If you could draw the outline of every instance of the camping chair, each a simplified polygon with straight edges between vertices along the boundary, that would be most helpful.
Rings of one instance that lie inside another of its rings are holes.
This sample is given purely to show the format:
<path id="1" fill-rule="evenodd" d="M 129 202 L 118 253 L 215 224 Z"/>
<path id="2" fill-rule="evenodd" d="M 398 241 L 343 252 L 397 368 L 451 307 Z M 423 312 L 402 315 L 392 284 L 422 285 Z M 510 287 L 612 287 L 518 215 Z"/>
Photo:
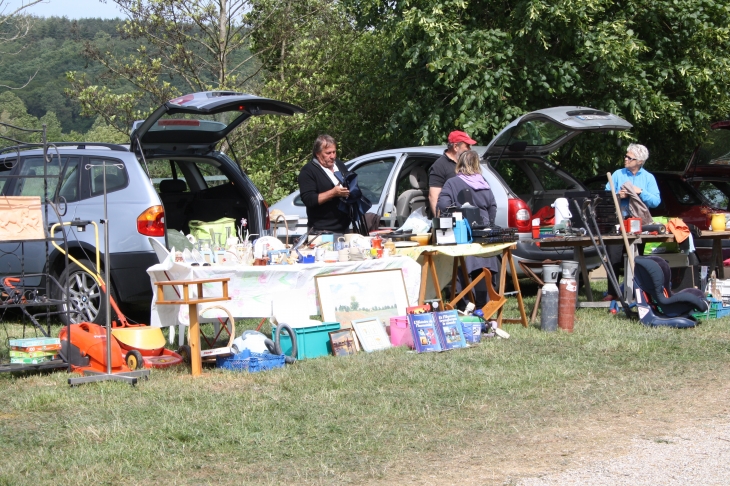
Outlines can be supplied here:
<path id="1" fill-rule="evenodd" d="M 708 304 L 702 291 L 692 288 L 683 290 L 675 294 L 671 292 L 670 269 L 666 260 L 656 256 L 640 256 L 635 259 L 634 277 L 640 318 L 642 323 L 650 327 L 662 326 L 678 328 L 694 327 L 696 323 L 690 314 L 694 312 L 706 312 Z"/>

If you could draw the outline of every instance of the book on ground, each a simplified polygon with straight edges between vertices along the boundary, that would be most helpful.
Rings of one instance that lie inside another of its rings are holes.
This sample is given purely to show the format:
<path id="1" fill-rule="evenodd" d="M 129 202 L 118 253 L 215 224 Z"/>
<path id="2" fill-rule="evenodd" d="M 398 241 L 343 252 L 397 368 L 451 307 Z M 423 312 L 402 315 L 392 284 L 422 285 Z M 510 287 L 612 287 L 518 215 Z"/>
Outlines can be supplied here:
<path id="1" fill-rule="evenodd" d="M 408 314 L 407 317 L 413 335 L 414 347 L 418 353 L 443 350 L 434 318 L 432 313 L 425 313 L 423 314 Z"/>
<path id="2" fill-rule="evenodd" d="M 444 350 L 467 347 L 461 324 L 458 314 L 456 310 L 434 312 L 434 317 L 441 340 L 442 346 Z"/>

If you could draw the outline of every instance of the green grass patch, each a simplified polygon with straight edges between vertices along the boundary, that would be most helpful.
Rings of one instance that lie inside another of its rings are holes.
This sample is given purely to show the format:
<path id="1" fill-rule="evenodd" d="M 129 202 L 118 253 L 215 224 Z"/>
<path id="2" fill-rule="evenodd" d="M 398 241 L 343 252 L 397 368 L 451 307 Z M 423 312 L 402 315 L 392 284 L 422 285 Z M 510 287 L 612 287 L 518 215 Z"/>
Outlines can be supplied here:
<path id="1" fill-rule="evenodd" d="M 68 388 L 66 373 L 21 376 L 0 374 L 0 484 L 118 484 L 125 481 L 132 484 L 301 483 L 358 483 L 387 478 L 392 466 L 411 460 L 416 475 L 418 457 L 433 457 L 469 446 L 512 440 L 521 432 L 611 409 L 620 410 L 637 405 L 644 398 L 661 399 L 698 378 L 726 368 L 730 358 L 730 319 L 711 320 L 692 330 L 651 329 L 599 309 L 578 310 L 574 333 L 543 333 L 536 327 L 507 326 L 511 339 L 487 339 L 471 349 L 419 355 L 400 348 L 342 358 L 328 357 L 302 361 L 282 369 L 253 374 L 206 369 L 203 377 L 193 379 L 184 368 L 152 371 L 150 379 L 135 387 L 113 381 Z M 252 320 L 236 324 L 238 333 L 259 323 Z M 515 316 L 515 299 L 510 299 L 508 314 Z M 9 334 L 20 333 L 20 326 L 7 325 Z"/>

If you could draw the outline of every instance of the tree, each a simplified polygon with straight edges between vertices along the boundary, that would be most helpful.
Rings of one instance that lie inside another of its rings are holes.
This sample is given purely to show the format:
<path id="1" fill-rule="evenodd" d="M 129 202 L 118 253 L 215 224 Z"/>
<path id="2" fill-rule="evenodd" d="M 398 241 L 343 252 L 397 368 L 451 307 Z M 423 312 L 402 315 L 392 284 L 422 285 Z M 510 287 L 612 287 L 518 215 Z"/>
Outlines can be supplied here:
<path id="1" fill-rule="evenodd" d="M 18 6 L 11 7 L 7 0 L 0 0 L 0 46 L 5 44 L 17 42 L 27 36 L 34 22 L 34 18 L 26 14 L 29 8 L 41 2 L 43 0 L 29 0 Z M 33 77 L 32 75 L 23 86 L 15 87 L 7 85 L 0 85 L 1 88 L 14 89 L 21 89 L 29 84 Z M 11 55 L 16 54 L 20 51 L 12 52 L 4 52 L 0 50 L 0 55 Z"/>
<path id="2" fill-rule="evenodd" d="M 364 31 L 376 31 L 390 40 L 391 52 L 383 56 L 397 81 L 389 86 L 405 86 L 410 94 L 393 103 L 389 137 L 402 139 L 404 135 L 419 143 L 442 143 L 446 132 L 456 128 L 463 129 L 485 144 L 500 129 L 521 113 L 549 106 L 584 105 L 613 112 L 632 122 L 636 129 L 622 136 L 644 142 L 652 151 L 652 157 L 665 163 L 679 165 L 708 124 L 730 112 L 730 97 L 725 80 L 730 73 L 728 30 L 730 23 L 730 0 L 668 0 L 646 1 L 580 0 L 553 3 L 543 0 L 498 1 L 490 0 L 393 0 L 385 3 L 377 0 L 345 0 Z M 612 145 L 599 152 L 586 141 L 581 140 L 562 164 L 585 175 L 607 167 L 615 168 L 623 148 Z"/>

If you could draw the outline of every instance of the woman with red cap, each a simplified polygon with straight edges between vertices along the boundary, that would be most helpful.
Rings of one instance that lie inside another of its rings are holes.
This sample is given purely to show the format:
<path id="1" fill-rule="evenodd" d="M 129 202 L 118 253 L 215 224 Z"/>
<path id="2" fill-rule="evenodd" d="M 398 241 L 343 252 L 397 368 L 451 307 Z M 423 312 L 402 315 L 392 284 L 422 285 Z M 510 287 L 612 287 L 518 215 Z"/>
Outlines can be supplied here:
<path id="1" fill-rule="evenodd" d="M 442 156 L 438 158 L 430 168 L 429 177 L 429 204 L 433 215 L 436 215 L 436 210 L 439 196 L 447 180 L 456 176 L 456 163 L 462 153 L 470 150 L 471 146 L 476 145 L 476 141 L 472 139 L 463 131 L 452 131 L 448 136 L 448 143 L 447 148 Z"/>

